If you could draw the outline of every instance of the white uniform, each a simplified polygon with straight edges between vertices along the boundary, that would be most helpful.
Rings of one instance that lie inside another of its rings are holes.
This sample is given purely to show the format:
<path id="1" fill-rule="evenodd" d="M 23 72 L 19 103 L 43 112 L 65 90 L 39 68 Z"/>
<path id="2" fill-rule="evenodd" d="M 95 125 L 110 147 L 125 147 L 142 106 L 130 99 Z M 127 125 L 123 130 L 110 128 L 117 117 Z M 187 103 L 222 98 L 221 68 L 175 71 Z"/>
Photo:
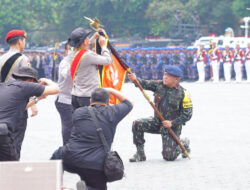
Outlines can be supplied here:
<path id="1" fill-rule="evenodd" d="M 6 78 L 5 82 L 9 81 L 10 80 L 14 80 L 13 76 L 12 78 L 12 73 L 14 72 L 18 72 L 19 69 L 24 66 L 30 66 L 30 62 L 27 56 L 26 56 L 22 54 L 23 55 L 19 57 L 14 64 L 11 69 L 7 77 Z M 17 53 L 20 53 L 20 51 L 16 49 L 12 49 L 11 47 L 11 49 L 0 57 L 0 76 L 1 74 L 1 70 L 6 61 L 12 56 Z"/>
<path id="2" fill-rule="evenodd" d="M 247 77 L 247 82 L 250 82 L 250 49 L 248 49 L 246 50 L 245 61 L 245 65 Z"/>
<path id="3" fill-rule="evenodd" d="M 197 69 L 199 77 L 198 83 L 199 82 L 204 82 L 205 80 L 205 58 L 203 56 L 204 52 L 198 51 L 197 53 L 197 57 L 195 57 L 195 58 L 194 62 L 195 61 L 197 65 Z"/>
<path id="4" fill-rule="evenodd" d="M 235 74 L 236 82 L 241 82 L 242 80 L 242 65 L 243 67 L 242 63 L 242 59 L 240 54 L 242 53 L 240 51 L 236 51 L 238 52 L 235 52 L 234 59 L 234 66 Z"/>
<path id="5" fill-rule="evenodd" d="M 224 72 L 225 82 L 229 82 L 231 81 L 231 77 L 232 63 L 232 52 L 228 51 L 227 53 L 225 50 L 223 57 L 223 66 Z"/>
<path id="6" fill-rule="evenodd" d="M 221 59 L 217 56 L 219 56 L 217 51 L 219 51 L 218 47 L 214 49 L 213 50 L 211 53 L 211 62 L 213 77 L 213 82 L 219 82 L 219 65 L 220 67 L 219 63 L 220 64 L 218 60 L 219 59 Z"/>

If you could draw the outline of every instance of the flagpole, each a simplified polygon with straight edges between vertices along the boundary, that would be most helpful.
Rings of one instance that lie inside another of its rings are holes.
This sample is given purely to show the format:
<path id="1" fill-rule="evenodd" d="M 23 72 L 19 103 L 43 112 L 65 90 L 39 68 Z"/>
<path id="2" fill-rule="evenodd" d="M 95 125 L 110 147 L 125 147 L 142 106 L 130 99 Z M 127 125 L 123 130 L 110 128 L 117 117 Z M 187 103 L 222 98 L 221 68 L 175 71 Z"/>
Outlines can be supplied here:
<path id="1" fill-rule="evenodd" d="M 54 78 L 53 76 L 55 83 L 56 81 L 56 61 L 58 56 L 56 51 L 58 46 L 58 43 L 55 43 L 53 55 L 53 59 L 54 73 L 53 72 Z"/>
<path id="2" fill-rule="evenodd" d="M 164 121 L 165 119 L 154 104 L 150 99 L 137 79 L 134 82 L 136 86 L 138 86 L 140 90 L 144 96 L 146 100 L 147 100 L 154 110 L 161 121 Z M 112 53 L 120 63 L 123 68 L 130 74 L 132 74 L 130 69 L 128 65 L 121 59 L 116 51 L 110 43 L 108 41 L 108 45 L 107 45 L 110 49 Z M 171 128 L 167 128 L 167 129 L 171 135 L 178 144 L 186 156 L 190 159 L 191 159 L 188 153 L 185 148 L 180 141 Z"/>
<path id="3" fill-rule="evenodd" d="M 124 69 L 125 70 L 127 70 L 127 72 L 132 73 L 130 71 L 130 67 L 121 59 L 116 51 L 110 43 L 109 40 L 107 46 L 111 51 L 111 52 L 116 58 Z"/>
<path id="4" fill-rule="evenodd" d="M 165 119 L 154 104 L 150 99 L 137 79 L 134 82 L 136 86 L 138 86 L 140 90 L 144 96 L 150 104 L 154 110 L 161 121 L 164 121 Z M 111 52 L 116 58 L 119 62 L 122 67 L 130 74 L 132 74 L 129 66 L 121 59 L 119 55 L 110 43 L 108 41 L 107 45 Z M 99 20 L 96 18 L 93 20 L 89 18 L 85 17 L 84 18 L 90 21 L 90 27 L 94 30 L 98 32 L 99 32 L 100 35 L 105 36 L 105 34 L 101 31 L 100 30 L 102 25 L 100 25 Z M 180 141 L 171 128 L 167 128 L 167 129 L 173 138 L 177 143 L 180 147 L 186 156 L 190 159 L 189 155 L 185 148 Z"/>

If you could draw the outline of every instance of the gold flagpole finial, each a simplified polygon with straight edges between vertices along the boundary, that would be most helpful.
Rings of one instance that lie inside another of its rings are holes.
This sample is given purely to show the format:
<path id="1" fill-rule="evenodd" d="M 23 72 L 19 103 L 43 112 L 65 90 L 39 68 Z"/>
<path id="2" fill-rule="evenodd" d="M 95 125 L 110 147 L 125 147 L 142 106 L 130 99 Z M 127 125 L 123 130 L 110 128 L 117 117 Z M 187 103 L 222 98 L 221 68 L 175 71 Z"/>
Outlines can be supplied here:
<path id="1" fill-rule="evenodd" d="M 98 32 L 99 30 L 100 29 L 104 27 L 104 26 L 100 24 L 100 22 L 96 17 L 93 19 L 92 19 L 88 17 L 84 16 L 85 19 L 89 21 L 89 24 L 90 26 L 93 30 Z"/>

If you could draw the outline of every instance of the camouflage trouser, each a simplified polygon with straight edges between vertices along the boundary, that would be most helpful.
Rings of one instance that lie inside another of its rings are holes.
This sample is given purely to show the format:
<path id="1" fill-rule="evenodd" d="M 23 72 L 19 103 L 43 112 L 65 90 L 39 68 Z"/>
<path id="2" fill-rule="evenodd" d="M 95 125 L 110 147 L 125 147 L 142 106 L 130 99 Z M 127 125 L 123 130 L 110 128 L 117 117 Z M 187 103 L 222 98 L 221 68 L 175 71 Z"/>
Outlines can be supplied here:
<path id="1" fill-rule="evenodd" d="M 163 127 L 160 121 L 152 117 L 148 117 L 150 118 L 139 119 L 134 121 L 132 127 L 133 137 L 133 141 L 136 146 L 141 145 L 143 145 L 145 142 L 144 136 L 144 132 L 155 134 L 161 134 L 162 138 L 162 154 L 164 159 L 168 161 L 170 161 L 175 160 L 182 151 L 176 142 L 169 133 L 167 129 Z M 178 138 L 180 137 L 182 127 L 181 126 L 177 126 L 172 128 Z"/>

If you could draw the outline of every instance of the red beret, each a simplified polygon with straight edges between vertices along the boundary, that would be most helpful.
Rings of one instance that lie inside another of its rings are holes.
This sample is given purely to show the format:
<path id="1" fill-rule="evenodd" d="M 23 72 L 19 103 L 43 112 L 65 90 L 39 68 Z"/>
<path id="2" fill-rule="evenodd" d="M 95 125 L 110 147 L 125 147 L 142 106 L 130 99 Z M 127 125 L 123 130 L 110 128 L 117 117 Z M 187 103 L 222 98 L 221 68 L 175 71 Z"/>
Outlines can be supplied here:
<path id="1" fill-rule="evenodd" d="M 26 38 L 26 34 L 25 31 L 21 30 L 12 30 L 10 31 L 9 31 L 5 38 L 5 42 L 6 40 L 7 44 L 9 39 L 14 37 L 21 36 Z"/>

